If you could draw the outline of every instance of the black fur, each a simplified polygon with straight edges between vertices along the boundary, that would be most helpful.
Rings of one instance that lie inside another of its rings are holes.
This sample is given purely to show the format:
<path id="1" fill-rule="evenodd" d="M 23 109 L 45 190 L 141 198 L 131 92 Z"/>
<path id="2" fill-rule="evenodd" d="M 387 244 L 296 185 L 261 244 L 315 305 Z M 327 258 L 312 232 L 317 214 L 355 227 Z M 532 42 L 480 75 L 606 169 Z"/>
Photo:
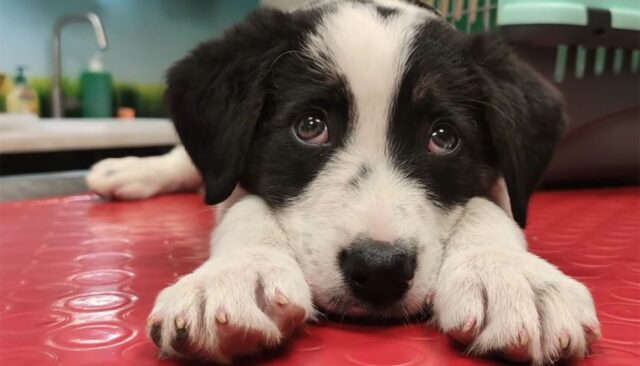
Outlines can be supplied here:
<path id="1" fill-rule="evenodd" d="M 293 53 L 278 61 L 271 79 L 272 84 L 265 110 L 257 126 L 251 148 L 248 154 L 245 168 L 240 180 L 241 185 L 249 191 L 259 195 L 273 205 L 278 206 L 285 205 L 289 199 L 296 197 L 318 173 L 331 156 L 334 150 L 341 146 L 349 125 L 349 104 L 350 97 L 343 80 L 329 78 L 321 72 L 314 71 L 315 65 Z M 319 110 L 325 114 L 329 130 L 329 145 L 322 147 L 303 145 L 294 136 L 292 127 L 308 113 Z"/>
<path id="2" fill-rule="evenodd" d="M 492 159 L 490 146 L 486 143 L 488 134 L 481 124 L 482 114 L 477 102 L 480 86 L 474 72 L 460 47 L 462 40 L 460 33 L 440 22 L 428 22 L 422 27 L 415 40 L 415 48 L 408 62 L 408 69 L 401 84 L 390 127 L 389 134 L 396 164 L 408 176 L 422 183 L 433 200 L 445 207 L 460 204 L 475 196 L 486 195 L 497 175 L 497 164 Z M 434 155 L 427 151 L 431 127 L 438 122 L 445 122 L 455 127 L 461 140 L 459 148 L 447 155 Z"/>
<path id="3" fill-rule="evenodd" d="M 257 122 L 263 112 L 269 84 L 268 76 L 271 68 L 279 57 L 298 46 L 307 32 L 312 30 L 315 25 L 314 18 L 317 14 L 313 12 L 299 13 L 295 16 L 275 10 L 258 10 L 251 14 L 246 20 L 227 32 L 223 38 L 204 43 L 170 69 L 168 74 L 166 98 L 170 113 L 182 142 L 204 179 L 207 203 L 214 204 L 222 201 L 230 195 L 244 169 L 245 162 Z"/>
<path id="4" fill-rule="evenodd" d="M 423 183 L 438 202 L 445 206 L 463 203 L 471 197 L 487 195 L 499 174 L 503 174 L 507 183 L 514 219 L 525 227 L 528 201 L 551 157 L 553 151 L 566 125 L 561 96 L 535 72 L 515 56 L 496 34 L 465 35 L 435 22 L 426 24 L 416 38 L 416 47 L 409 61 L 409 67 L 400 89 L 390 133 L 397 163 L 410 176 Z M 431 124 L 445 121 L 455 126 L 461 138 L 461 147 L 452 153 L 440 156 L 426 153 Z"/>
<path id="5" fill-rule="evenodd" d="M 473 67 L 482 86 L 482 109 L 485 122 L 488 126 L 500 169 L 506 180 L 514 218 L 523 228 L 526 223 L 528 202 L 551 158 L 555 147 L 562 136 L 568 122 L 561 94 L 531 68 L 514 54 L 498 36 L 490 34 L 471 37 L 466 48 L 470 59 L 474 60 Z"/>
<path id="6" fill-rule="evenodd" d="M 391 8 L 382 6 L 376 6 L 376 10 L 378 13 L 382 18 L 386 19 L 397 14 L 399 10 Z"/>

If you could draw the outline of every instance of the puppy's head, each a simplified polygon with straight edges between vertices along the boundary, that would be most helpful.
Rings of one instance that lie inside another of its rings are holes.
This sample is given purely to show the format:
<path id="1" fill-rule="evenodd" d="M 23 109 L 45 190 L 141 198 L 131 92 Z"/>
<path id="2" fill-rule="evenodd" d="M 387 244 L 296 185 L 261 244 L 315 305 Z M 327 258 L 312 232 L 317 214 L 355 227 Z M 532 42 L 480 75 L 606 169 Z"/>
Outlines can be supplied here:
<path id="1" fill-rule="evenodd" d="M 450 213 L 474 196 L 487 196 L 500 177 L 505 179 L 514 219 L 524 226 L 529 197 L 548 162 L 565 121 L 559 95 L 492 35 L 468 36 L 455 31 L 431 9 L 399 0 L 325 2 L 291 13 L 259 9 L 220 39 L 202 44 L 169 71 L 167 98 L 171 114 L 183 143 L 204 178 L 207 202 L 214 205 L 228 197 L 237 184 L 266 200 L 275 209 L 319 304 L 329 310 L 354 314 L 394 315 L 419 312 L 437 273 Z"/>

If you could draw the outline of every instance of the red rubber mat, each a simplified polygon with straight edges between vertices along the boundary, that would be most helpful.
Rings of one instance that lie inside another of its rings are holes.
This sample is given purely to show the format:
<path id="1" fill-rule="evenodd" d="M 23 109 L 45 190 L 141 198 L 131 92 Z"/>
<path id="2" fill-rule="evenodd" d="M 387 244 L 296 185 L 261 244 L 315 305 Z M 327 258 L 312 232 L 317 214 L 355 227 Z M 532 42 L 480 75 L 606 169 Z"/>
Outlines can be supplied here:
<path id="1" fill-rule="evenodd" d="M 197 195 L 175 195 L 134 203 L 104 203 L 89 194 L 71 197 L 0 205 L 0 365 L 173 365 L 173 361 L 155 359 L 155 346 L 146 339 L 143 331 L 146 317 L 159 290 L 195 267 L 207 257 L 207 244 L 212 215 Z M 593 355 L 581 364 L 588 365 L 637 365 L 640 359 L 640 187 L 631 188 L 539 193 L 533 198 L 528 233 L 532 250 L 587 284 L 595 296 L 604 336 L 593 348 Z M 256 362 L 271 365 L 490 365 L 497 361 L 467 359 L 435 330 L 422 326 L 359 327 L 322 324 L 306 327 L 279 356 Z"/>

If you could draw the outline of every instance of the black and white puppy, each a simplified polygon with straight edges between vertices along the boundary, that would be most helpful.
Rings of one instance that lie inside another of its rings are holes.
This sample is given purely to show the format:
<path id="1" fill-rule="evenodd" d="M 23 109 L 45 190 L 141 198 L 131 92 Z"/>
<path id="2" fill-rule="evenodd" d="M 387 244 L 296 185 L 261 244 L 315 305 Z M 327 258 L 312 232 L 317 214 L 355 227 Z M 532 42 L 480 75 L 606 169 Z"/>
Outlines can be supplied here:
<path id="1" fill-rule="evenodd" d="M 211 258 L 193 272 L 161 292 L 149 319 L 150 337 L 169 356 L 206 358 L 222 362 L 280 344 L 300 324 L 316 316 L 316 310 L 361 317 L 407 317 L 431 308 L 438 327 L 467 345 L 473 354 L 500 353 L 542 365 L 564 357 L 582 357 L 600 333 L 590 291 L 526 249 L 526 243 L 518 224 L 525 225 L 528 200 L 562 132 L 565 118 L 559 94 L 493 36 L 460 34 L 430 7 L 400 0 L 326 1 L 289 13 L 260 9 L 219 39 L 204 43 L 169 70 L 167 101 L 183 146 L 162 157 L 106 160 L 97 164 L 88 177 L 89 186 L 102 195 L 133 200 L 204 184 L 207 204 L 219 204 L 218 224 L 212 237 Z"/>

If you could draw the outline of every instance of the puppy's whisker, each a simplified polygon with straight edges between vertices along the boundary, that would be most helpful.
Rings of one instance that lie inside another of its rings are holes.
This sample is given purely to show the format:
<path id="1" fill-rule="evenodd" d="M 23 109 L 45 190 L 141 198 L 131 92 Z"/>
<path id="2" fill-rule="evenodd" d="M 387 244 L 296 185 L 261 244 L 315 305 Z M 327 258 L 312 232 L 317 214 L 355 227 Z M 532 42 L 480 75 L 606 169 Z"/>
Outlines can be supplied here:
<path id="1" fill-rule="evenodd" d="M 410 317 L 405 308 L 403 304 L 400 304 L 400 306 L 402 314 L 402 319 L 403 326 L 407 327 L 408 326 L 410 325 L 411 321 Z"/>

